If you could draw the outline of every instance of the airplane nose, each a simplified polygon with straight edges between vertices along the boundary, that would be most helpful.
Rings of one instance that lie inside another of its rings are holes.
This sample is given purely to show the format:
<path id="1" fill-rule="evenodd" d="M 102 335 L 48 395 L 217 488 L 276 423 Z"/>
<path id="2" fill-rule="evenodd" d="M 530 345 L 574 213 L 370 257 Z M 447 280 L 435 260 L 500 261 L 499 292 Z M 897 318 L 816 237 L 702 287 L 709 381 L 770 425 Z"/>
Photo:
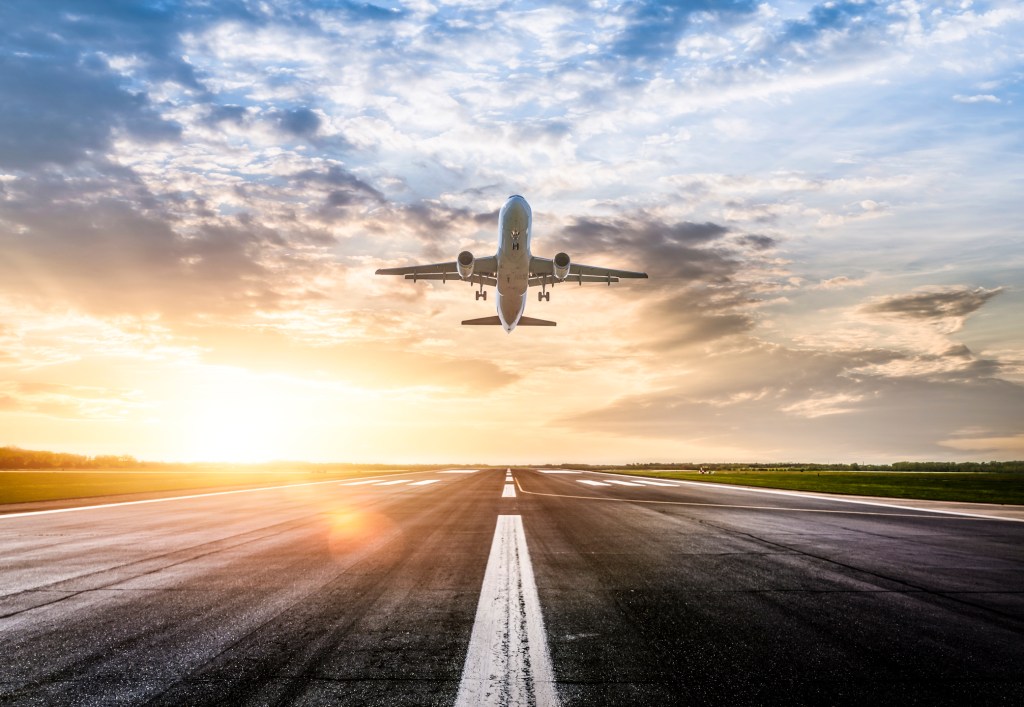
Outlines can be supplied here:
<path id="1" fill-rule="evenodd" d="M 527 201 L 521 195 L 512 195 L 507 200 L 502 210 L 506 218 L 513 218 L 519 220 L 529 220 L 531 216 L 531 210 Z"/>

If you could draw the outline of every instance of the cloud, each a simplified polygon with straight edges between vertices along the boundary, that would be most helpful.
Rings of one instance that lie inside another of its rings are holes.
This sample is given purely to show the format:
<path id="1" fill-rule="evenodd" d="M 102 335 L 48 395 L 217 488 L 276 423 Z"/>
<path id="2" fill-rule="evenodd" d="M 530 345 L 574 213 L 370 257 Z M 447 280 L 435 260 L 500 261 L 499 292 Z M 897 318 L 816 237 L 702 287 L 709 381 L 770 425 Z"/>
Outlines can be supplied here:
<path id="1" fill-rule="evenodd" d="M 297 137 L 310 138 L 314 137 L 320 129 L 322 121 L 319 115 L 309 108 L 303 107 L 276 112 L 274 116 L 280 128 L 286 133 Z"/>
<path id="2" fill-rule="evenodd" d="M 94 386 L 69 385 L 30 381 L 0 381 L 0 412 L 33 414 L 65 419 L 94 421 L 99 420 L 125 420 L 139 413 L 147 407 L 134 392 L 127 390 L 110 390 Z"/>
<path id="3" fill-rule="evenodd" d="M 641 264 L 655 278 L 680 278 L 690 280 L 725 280 L 738 268 L 738 262 L 727 249 L 707 247 L 721 241 L 731 230 L 726 227 L 712 222 L 698 223 L 684 221 L 671 223 L 643 214 L 636 215 L 605 219 L 586 217 L 575 217 L 561 230 L 568 249 L 614 256 Z"/>
<path id="4" fill-rule="evenodd" d="M 989 300 L 1002 292 L 1002 288 L 988 289 L 983 288 L 952 287 L 948 288 L 931 288 L 911 294 L 880 297 L 863 306 L 860 310 L 867 314 L 876 314 L 914 320 L 945 322 L 953 326 L 949 331 L 958 331 L 966 317 L 979 309 Z"/>
<path id="5" fill-rule="evenodd" d="M 865 283 L 865 279 L 853 278 L 842 275 L 821 280 L 816 285 L 812 285 L 812 289 L 834 290 L 860 286 Z"/>
<path id="6" fill-rule="evenodd" d="M 926 458 L 946 455 L 951 448 L 971 452 L 981 448 L 970 443 L 950 444 L 957 431 L 973 425 L 991 429 L 993 438 L 1020 435 L 1020 410 L 1024 408 L 1024 386 L 979 375 L 950 380 L 912 376 L 896 377 L 858 375 L 865 363 L 898 359 L 900 353 L 879 351 L 809 351 L 763 346 L 727 352 L 692 364 L 692 374 L 676 381 L 672 390 L 624 396 L 602 408 L 563 418 L 559 423 L 571 429 L 596 431 L 606 434 L 676 440 L 677 459 L 688 459 L 689 449 L 729 449 L 729 458 L 834 460 L 839 458 L 884 461 L 913 456 Z"/>
<path id="7" fill-rule="evenodd" d="M 1008 457 L 1019 458 L 1024 455 L 1024 434 L 999 437 L 979 437 L 969 438 L 965 437 L 943 440 L 939 445 L 960 451 L 996 454 L 1002 457 Z"/>
<path id="8" fill-rule="evenodd" d="M 776 239 L 769 236 L 752 234 L 738 238 L 737 242 L 741 244 L 757 250 L 767 250 L 774 247 L 777 243 Z"/>
<path id="9" fill-rule="evenodd" d="M 88 180 L 43 179 L 18 181 L 18 193 L 0 204 L 0 218 L 19 225 L 18 229 L 0 230 L 0 247 L 6 255 L 0 262 L 0 292 L 71 306 L 88 312 L 112 314 L 157 314 L 176 319 L 218 312 L 224 314 L 279 309 L 318 295 L 314 280 L 328 266 L 317 257 L 317 251 L 335 242 L 312 230 L 296 227 L 284 231 L 267 227 L 244 213 L 232 218 L 198 223 L 179 230 L 176 219 L 142 189 L 119 195 L 120 187 L 100 178 L 92 183 L 95 194 L 88 194 Z"/>
<path id="10" fill-rule="evenodd" d="M 207 350 L 203 358 L 206 363 L 236 365 L 242 360 L 249 370 L 288 374 L 301 371 L 308 377 L 321 377 L 344 380 L 358 387 L 380 389 L 421 388 L 454 391 L 458 394 L 483 394 L 514 383 L 521 376 L 487 359 L 470 356 L 417 351 L 412 341 L 362 341 L 331 344 L 311 344 L 273 329 L 235 328 L 217 331 L 196 328 L 194 332 Z"/>
<path id="11" fill-rule="evenodd" d="M 675 53 L 676 44 L 696 14 L 706 17 L 725 18 L 736 15 L 749 15 L 755 10 L 756 4 L 749 0 L 676 0 L 669 2 L 645 0 L 621 6 L 626 9 L 625 17 L 627 24 L 612 46 L 612 52 L 627 59 L 658 59 Z"/>
<path id="12" fill-rule="evenodd" d="M 120 130 L 147 144 L 180 140 L 181 125 L 162 116 L 160 107 L 138 84 L 138 78 L 174 82 L 189 90 L 202 90 L 192 66 L 182 58 L 178 42 L 180 16 L 173 10 L 130 3 L 5 3 L 0 11 L 0 43 L 5 51 L 0 60 L 0 92 L 5 108 L 0 114 L 0 166 L 25 170 L 48 164 L 67 165 L 102 156 Z M 131 81 L 120 67 L 129 65 L 137 80 Z"/>
<path id="13" fill-rule="evenodd" d="M 958 103 L 968 104 L 985 103 L 990 103 L 997 104 L 1002 102 L 997 96 L 989 94 L 982 94 L 967 96 L 958 94 L 953 96 L 953 100 Z"/>
<path id="14" fill-rule="evenodd" d="M 107 151 L 114 131 L 122 130 L 144 143 L 175 141 L 180 137 L 181 129 L 176 123 L 163 119 L 146 96 L 127 91 L 119 78 L 95 62 L 61 64 L 28 56 L 0 56 L 0 91 L 5 107 L 0 113 L 0 167 L 19 170 L 33 169 L 46 164 L 69 165 Z"/>

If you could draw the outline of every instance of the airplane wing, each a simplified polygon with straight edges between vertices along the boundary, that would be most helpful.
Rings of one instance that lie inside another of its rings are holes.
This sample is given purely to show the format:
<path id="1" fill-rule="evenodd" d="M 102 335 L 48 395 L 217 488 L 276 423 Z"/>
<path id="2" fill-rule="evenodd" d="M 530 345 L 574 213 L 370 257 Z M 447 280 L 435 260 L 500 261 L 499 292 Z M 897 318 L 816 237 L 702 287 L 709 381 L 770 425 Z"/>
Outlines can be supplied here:
<path id="1" fill-rule="evenodd" d="M 406 279 L 417 280 L 438 280 L 444 282 L 449 280 L 462 281 L 458 273 L 456 261 L 451 262 L 378 269 L 374 274 L 381 275 L 403 275 Z M 482 283 L 486 285 L 493 285 L 496 274 L 496 258 L 492 256 L 475 258 L 473 266 L 473 274 L 467 281 L 474 283 Z"/>
<path id="2" fill-rule="evenodd" d="M 574 263 L 570 263 L 568 276 L 562 282 L 599 282 L 606 283 L 617 282 L 619 278 L 648 278 L 647 273 L 592 266 Z M 554 277 L 552 260 L 533 256 L 530 262 L 530 286 L 545 284 L 554 284 L 558 282 Z"/>

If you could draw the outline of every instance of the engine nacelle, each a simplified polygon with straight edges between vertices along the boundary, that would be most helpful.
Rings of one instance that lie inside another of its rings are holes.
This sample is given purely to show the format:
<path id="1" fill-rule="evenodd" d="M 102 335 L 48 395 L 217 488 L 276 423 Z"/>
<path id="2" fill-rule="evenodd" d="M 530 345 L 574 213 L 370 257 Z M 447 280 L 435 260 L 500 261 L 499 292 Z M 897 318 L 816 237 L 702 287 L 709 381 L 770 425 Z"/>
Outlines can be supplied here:
<path id="1" fill-rule="evenodd" d="M 456 263 L 457 271 L 461 279 L 468 280 L 473 274 L 475 259 L 471 252 L 467 251 L 463 251 L 458 255 Z"/>
<path id="2" fill-rule="evenodd" d="M 554 256 L 553 263 L 553 275 L 556 280 L 560 281 L 564 281 L 569 274 L 570 266 L 570 258 L 568 254 L 564 252 L 560 252 Z"/>

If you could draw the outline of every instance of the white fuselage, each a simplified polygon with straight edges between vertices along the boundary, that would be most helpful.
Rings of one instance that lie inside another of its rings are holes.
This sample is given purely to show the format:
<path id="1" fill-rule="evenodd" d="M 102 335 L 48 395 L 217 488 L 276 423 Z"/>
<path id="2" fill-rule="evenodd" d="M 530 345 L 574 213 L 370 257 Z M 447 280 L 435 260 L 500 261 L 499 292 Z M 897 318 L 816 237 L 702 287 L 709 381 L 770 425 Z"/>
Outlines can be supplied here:
<path id="1" fill-rule="evenodd" d="M 508 198 L 499 213 L 499 243 L 496 255 L 496 303 L 498 317 L 504 329 L 509 333 L 516 327 L 525 310 L 530 271 L 530 248 L 532 212 L 528 202 L 521 196 L 515 195 Z"/>

